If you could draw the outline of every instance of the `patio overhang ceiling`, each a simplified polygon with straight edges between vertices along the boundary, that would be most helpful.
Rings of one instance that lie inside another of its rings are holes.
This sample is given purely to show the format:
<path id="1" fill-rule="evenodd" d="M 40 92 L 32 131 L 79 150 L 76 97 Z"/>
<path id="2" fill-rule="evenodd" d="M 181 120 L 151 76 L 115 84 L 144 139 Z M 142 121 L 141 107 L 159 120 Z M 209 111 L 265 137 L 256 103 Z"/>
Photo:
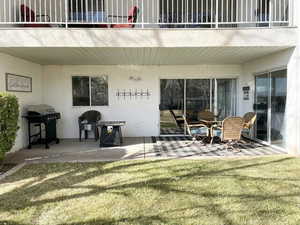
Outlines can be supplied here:
<path id="1" fill-rule="evenodd" d="M 95 47 L 91 48 L 81 47 L 5 47 L 0 48 L 0 53 L 3 53 L 43 65 L 188 65 L 211 64 L 240 64 L 274 53 L 279 52 L 292 47 L 282 46 L 266 46 L 264 47 L 179 47 L 165 48 L 159 47 L 153 48 L 149 47 L 145 48 L 121 47 L 116 48 L 110 47 Z"/>

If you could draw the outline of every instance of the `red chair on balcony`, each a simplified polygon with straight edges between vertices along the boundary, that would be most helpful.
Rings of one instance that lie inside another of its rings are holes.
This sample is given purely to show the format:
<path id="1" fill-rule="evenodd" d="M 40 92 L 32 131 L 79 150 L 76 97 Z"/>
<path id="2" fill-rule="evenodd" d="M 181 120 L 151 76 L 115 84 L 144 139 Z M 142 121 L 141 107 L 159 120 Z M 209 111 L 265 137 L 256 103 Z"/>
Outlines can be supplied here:
<path id="1" fill-rule="evenodd" d="M 20 7 L 21 18 L 21 22 L 22 22 L 26 23 L 22 26 L 27 27 L 52 27 L 48 24 L 37 24 L 34 22 L 37 22 L 37 18 L 46 18 L 47 21 L 50 22 L 50 17 L 47 15 L 36 15 L 34 11 L 27 6 L 23 4 Z M 28 22 L 32 22 L 33 23 L 28 23 Z"/>
<path id="2" fill-rule="evenodd" d="M 137 22 L 137 18 L 139 11 L 139 10 L 137 6 L 135 6 L 131 8 L 128 13 L 128 16 L 108 16 L 111 17 L 128 18 L 127 22 L 129 23 L 127 24 L 113 24 L 112 23 L 111 28 L 134 28 L 135 26 L 136 20 Z"/>

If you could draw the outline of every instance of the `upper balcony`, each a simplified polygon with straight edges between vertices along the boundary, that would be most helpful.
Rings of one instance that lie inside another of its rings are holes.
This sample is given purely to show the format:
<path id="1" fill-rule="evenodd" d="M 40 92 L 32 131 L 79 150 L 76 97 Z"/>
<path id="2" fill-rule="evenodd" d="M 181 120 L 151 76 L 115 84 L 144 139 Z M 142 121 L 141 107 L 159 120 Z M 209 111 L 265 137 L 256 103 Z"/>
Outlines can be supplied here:
<path id="1" fill-rule="evenodd" d="M 0 27 L 8 28 L 15 27 L 31 28 L 36 27 L 77 28 L 100 28 L 104 29 L 111 28 L 174 28 L 178 29 L 183 28 L 193 28 L 197 29 L 204 28 L 208 29 L 223 28 L 256 27 L 254 28 L 267 27 L 286 27 L 293 26 L 293 0 L 1 0 L 0 7 Z"/>

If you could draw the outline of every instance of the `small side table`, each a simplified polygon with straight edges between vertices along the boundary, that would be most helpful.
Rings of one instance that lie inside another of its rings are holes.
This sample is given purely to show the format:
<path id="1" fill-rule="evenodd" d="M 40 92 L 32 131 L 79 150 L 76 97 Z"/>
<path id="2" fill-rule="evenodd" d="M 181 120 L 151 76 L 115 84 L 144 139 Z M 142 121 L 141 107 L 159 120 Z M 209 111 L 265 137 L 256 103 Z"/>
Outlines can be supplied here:
<path id="1" fill-rule="evenodd" d="M 120 146 L 123 142 L 122 132 L 121 127 L 124 126 L 125 126 L 126 122 L 124 121 L 99 121 L 98 124 L 98 128 L 99 126 L 101 131 L 100 138 L 100 147 L 109 147 Z"/>

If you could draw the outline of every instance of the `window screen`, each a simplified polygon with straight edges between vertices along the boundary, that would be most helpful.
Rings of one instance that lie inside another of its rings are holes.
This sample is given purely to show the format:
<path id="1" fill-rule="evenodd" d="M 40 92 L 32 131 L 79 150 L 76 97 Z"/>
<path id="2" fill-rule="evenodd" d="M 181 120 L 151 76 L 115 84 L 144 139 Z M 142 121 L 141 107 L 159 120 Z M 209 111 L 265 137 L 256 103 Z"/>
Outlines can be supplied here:
<path id="1" fill-rule="evenodd" d="M 72 79 L 73 105 L 74 106 L 104 106 L 108 105 L 108 79 L 106 75 L 102 75 L 104 76 L 91 77 L 87 76 L 73 76 Z"/>

